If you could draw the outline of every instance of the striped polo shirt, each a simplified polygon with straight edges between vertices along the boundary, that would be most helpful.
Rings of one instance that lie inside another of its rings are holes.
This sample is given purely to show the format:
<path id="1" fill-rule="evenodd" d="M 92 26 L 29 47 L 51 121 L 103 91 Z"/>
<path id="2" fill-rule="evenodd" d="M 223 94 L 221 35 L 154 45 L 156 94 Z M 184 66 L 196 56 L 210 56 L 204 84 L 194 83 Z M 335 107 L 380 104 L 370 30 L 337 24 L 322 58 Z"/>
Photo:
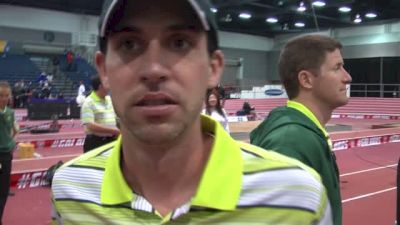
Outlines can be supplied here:
<path id="1" fill-rule="evenodd" d="M 202 115 L 202 127 L 203 131 L 214 135 L 214 144 L 196 193 L 190 201 L 172 211 L 166 216 L 161 216 L 153 206 L 142 196 L 135 194 L 125 181 L 120 165 L 121 155 L 121 137 L 116 141 L 83 155 L 65 164 L 55 174 L 52 187 L 52 192 L 54 208 L 53 220 L 55 224 L 193 224 L 245 224 L 282 225 L 328 225 L 332 224 L 331 212 L 324 188 L 317 173 L 298 161 L 279 154 L 275 152 L 267 151 L 243 142 L 238 142 L 232 139 L 219 123 L 207 116 Z"/>
<path id="2" fill-rule="evenodd" d="M 116 127 L 116 117 L 110 96 L 106 95 L 104 99 L 102 99 L 97 95 L 95 91 L 92 91 L 90 95 L 86 98 L 81 108 L 81 120 L 83 125 L 90 123 L 96 123 L 110 127 Z M 85 125 L 85 134 L 94 134 L 88 129 Z"/>

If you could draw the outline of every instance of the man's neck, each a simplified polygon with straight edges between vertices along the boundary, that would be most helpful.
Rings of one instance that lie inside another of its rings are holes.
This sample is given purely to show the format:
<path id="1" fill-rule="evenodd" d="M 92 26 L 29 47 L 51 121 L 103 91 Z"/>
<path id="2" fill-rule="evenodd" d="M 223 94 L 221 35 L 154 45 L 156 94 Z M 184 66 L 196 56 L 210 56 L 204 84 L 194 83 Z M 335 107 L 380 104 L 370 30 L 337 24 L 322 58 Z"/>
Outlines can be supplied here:
<path id="1" fill-rule="evenodd" d="M 313 99 L 299 97 L 292 99 L 292 100 L 300 103 L 307 107 L 314 115 L 318 120 L 322 126 L 325 126 L 330 119 L 333 111 L 327 107 L 322 103 L 317 100 Z"/>
<path id="2" fill-rule="evenodd" d="M 195 132 L 188 136 L 179 138 L 181 140 L 178 144 L 170 145 L 169 149 L 153 148 L 148 146 L 148 148 L 136 148 L 136 146 L 141 146 L 131 143 L 124 143 L 123 151 L 122 170 L 128 184 L 136 193 L 145 197 L 162 215 L 166 215 L 173 210 L 189 201 L 194 196 L 196 192 L 213 144 L 213 137 Z M 136 149 L 126 149 L 125 146 L 135 146 Z M 127 141 L 127 138 L 122 139 Z"/>
<path id="3" fill-rule="evenodd" d="M 102 91 L 98 90 L 97 89 L 96 94 L 100 99 L 104 100 L 106 95 L 106 93 L 105 95 Z"/>

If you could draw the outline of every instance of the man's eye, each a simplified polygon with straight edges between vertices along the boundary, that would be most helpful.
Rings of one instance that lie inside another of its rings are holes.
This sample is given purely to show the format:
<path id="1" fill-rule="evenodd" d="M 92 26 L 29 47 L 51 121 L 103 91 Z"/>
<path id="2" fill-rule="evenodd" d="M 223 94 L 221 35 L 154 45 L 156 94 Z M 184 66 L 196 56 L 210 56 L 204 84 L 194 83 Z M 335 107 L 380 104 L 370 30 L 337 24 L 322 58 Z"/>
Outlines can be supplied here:
<path id="1" fill-rule="evenodd" d="M 124 50 L 135 50 L 139 49 L 139 44 L 133 40 L 127 40 L 123 41 L 121 45 Z"/>
<path id="2" fill-rule="evenodd" d="M 172 40 L 171 46 L 173 49 L 180 50 L 184 50 L 190 47 L 190 43 L 184 39 L 180 38 L 181 39 L 176 39 Z"/>

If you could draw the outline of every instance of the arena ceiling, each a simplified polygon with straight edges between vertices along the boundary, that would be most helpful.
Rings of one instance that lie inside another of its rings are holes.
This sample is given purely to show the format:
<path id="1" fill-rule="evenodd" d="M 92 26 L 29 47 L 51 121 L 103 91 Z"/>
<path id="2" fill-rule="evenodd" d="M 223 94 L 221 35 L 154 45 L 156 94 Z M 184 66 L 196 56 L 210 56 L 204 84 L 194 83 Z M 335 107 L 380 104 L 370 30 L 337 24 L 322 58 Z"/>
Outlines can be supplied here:
<path id="1" fill-rule="evenodd" d="M 330 28 L 347 27 L 380 24 L 400 21 L 400 0 L 321 0 L 318 2 L 324 2 L 325 6 L 319 6 L 315 4 L 316 0 L 215 0 L 211 0 L 216 14 L 220 30 L 271 37 L 280 34 L 299 32 L 308 32 L 328 29 Z M 0 3 L 50 9 L 89 15 L 99 15 L 100 13 L 103 0 L 0 0 Z M 343 12 L 339 11 L 339 7 L 348 7 L 349 12 Z M 354 22 L 357 14 L 362 21 L 358 23 Z M 303 11 L 297 11 L 302 4 L 306 9 Z M 273 18 L 277 21 L 266 22 L 267 18 Z M 371 13 L 375 13 L 376 17 L 367 17 L 374 15 Z M 242 14 L 242 19 L 240 13 L 247 13 L 247 15 Z"/>

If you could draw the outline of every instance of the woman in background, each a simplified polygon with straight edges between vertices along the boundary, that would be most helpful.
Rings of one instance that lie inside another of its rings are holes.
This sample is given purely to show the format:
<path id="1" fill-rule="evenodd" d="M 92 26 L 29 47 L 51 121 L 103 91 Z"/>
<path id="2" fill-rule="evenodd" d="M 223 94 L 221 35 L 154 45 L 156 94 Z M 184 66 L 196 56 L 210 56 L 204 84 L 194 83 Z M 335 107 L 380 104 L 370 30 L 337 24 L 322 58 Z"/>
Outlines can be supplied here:
<path id="1" fill-rule="evenodd" d="M 228 121 L 225 110 L 222 108 L 220 95 L 218 90 L 217 88 L 213 88 L 208 90 L 207 91 L 205 101 L 205 109 L 203 109 L 202 113 L 208 115 L 209 115 L 219 122 L 221 123 L 221 124 L 228 133 L 230 133 Z"/>

